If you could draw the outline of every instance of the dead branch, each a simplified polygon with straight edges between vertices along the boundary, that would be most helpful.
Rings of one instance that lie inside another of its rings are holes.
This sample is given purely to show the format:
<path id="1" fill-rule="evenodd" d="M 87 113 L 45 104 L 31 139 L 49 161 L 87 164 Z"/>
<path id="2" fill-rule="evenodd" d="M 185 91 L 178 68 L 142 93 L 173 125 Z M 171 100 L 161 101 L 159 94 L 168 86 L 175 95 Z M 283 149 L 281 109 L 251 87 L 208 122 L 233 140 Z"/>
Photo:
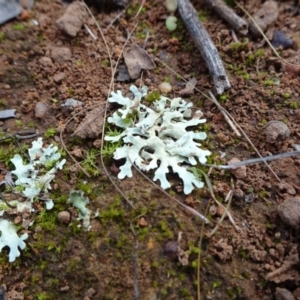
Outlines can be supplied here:
<path id="1" fill-rule="evenodd" d="M 230 24 L 230 25 L 235 31 L 245 35 L 248 33 L 248 26 L 247 21 L 240 17 L 228 6 L 226 4 L 223 0 L 205 0 L 208 5 L 211 6 L 214 11 L 223 19 Z"/>
<path id="2" fill-rule="evenodd" d="M 178 0 L 178 7 L 180 15 L 196 45 L 206 63 L 213 80 L 217 94 L 222 94 L 225 90 L 230 88 L 231 86 L 224 67 L 217 50 L 209 35 L 199 19 L 196 11 L 192 5 L 189 0 Z"/>

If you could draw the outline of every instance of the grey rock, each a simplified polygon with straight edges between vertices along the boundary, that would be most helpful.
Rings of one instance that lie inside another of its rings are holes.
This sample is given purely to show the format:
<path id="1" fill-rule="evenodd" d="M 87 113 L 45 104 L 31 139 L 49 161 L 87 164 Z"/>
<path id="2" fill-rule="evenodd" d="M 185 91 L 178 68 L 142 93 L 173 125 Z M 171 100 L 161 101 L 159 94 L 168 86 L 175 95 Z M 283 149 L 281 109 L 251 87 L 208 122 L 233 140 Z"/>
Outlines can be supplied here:
<path id="1" fill-rule="evenodd" d="M 71 60 L 72 54 L 70 49 L 66 47 L 52 47 L 50 56 L 54 61 L 55 62 L 61 63 L 66 62 L 70 60 Z"/>
<path id="2" fill-rule="evenodd" d="M 63 16 L 56 21 L 56 25 L 63 31 L 67 34 L 72 37 L 76 37 L 77 34 L 80 30 L 83 24 L 87 21 L 88 17 L 88 13 L 87 11 L 84 3 L 75 1 L 70 5 L 69 5 L 65 12 Z"/>
<path id="3" fill-rule="evenodd" d="M 284 288 L 281 288 L 277 287 L 276 290 L 275 294 L 276 300 L 295 300 L 295 298 L 291 292 Z"/>
<path id="4" fill-rule="evenodd" d="M 278 213 L 282 221 L 293 228 L 296 229 L 300 227 L 300 200 L 299 196 L 294 198 L 288 199 L 279 205 L 278 206 Z"/>
<path id="5" fill-rule="evenodd" d="M 13 0 L 8 0 L 10 1 L 4 0 L 0 0 L 0 24 L 2 24 L 11 19 L 18 16 L 22 11 L 22 7 L 19 1 Z"/>
<path id="6" fill-rule="evenodd" d="M 266 137 L 266 141 L 269 143 L 274 143 L 279 141 L 284 140 L 290 136 L 290 130 L 286 124 L 280 121 L 274 120 L 269 122 L 268 122 L 264 128 Z"/>

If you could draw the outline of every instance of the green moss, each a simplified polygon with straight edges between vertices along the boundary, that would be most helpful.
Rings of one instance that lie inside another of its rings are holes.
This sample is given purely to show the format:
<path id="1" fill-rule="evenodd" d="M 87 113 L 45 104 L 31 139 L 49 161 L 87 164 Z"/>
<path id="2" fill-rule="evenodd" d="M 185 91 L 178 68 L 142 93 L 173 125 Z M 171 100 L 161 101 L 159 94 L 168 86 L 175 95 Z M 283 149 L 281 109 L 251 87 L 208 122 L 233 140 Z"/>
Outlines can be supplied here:
<path id="1" fill-rule="evenodd" d="M 222 281 L 220 280 L 215 280 L 217 281 L 213 282 L 212 287 L 212 289 L 215 289 L 221 286 L 222 285 Z"/>
<path id="2" fill-rule="evenodd" d="M 16 121 L 15 119 L 15 123 L 17 127 L 19 127 L 23 126 L 23 122 L 21 120 L 17 119 Z"/>
<path id="3" fill-rule="evenodd" d="M 207 20 L 209 15 L 209 11 L 207 10 L 200 10 L 196 13 L 198 14 L 198 18 L 199 18 L 201 22 L 205 23 Z"/>
<path id="4" fill-rule="evenodd" d="M 39 224 L 43 229 L 47 231 L 51 231 L 55 230 L 57 221 L 57 216 L 55 212 L 53 211 L 49 211 L 45 209 L 42 209 L 40 213 L 36 218 L 36 222 L 38 226 Z"/>
<path id="5" fill-rule="evenodd" d="M 86 152 L 85 157 L 82 163 L 81 164 L 84 169 L 92 176 L 98 176 L 100 173 L 99 169 L 97 165 L 101 151 L 100 149 L 99 149 L 94 148 L 90 149 Z M 103 156 L 107 156 L 107 152 L 104 152 Z M 113 143 L 106 143 L 108 145 Z M 106 150 L 104 151 L 107 151 L 107 149 L 105 148 Z"/>
<path id="6" fill-rule="evenodd" d="M 0 42 L 5 40 L 6 36 L 7 35 L 3 32 L 0 32 Z"/>
<path id="7" fill-rule="evenodd" d="M 263 190 L 261 190 L 258 195 L 260 197 L 258 198 L 262 198 L 269 197 L 270 196 L 270 192 Z"/>
<path id="8" fill-rule="evenodd" d="M 282 96 L 284 99 L 289 99 L 290 98 L 290 94 L 288 93 L 283 93 Z"/>
<path id="9" fill-rule="evenodd" d="M 297 101 L 293 101 L 289 103 L 289 107 L 292 109 L 298 109 L 299 106 Z"/>
<path id="10" fill-rule="evenodd" d="M 71 96 L 73 96 L 75 92 L 73 88 L 71 87 L 69 87 L 68 90 L 68 94 Z"/>
<path id="11" fill-rule="evenodd" d="M 151 103 L 157 101 L 158 99 L 159 101 L 161 96 L 159 92 L 159 91 L 155 90 L 149 94 L 145 97 L 145 100 Z"/>
<path id="12" fill-rule="evenodd" d="M 126 10 L 126 16 L 128 17 L 132 17 L 136 15 L 140 8 L 140 5 L 136 3 L 130 3 L 130 4 Z M 147 7 L 143 6 L 140 12 L 140 13 L 144 13 L 146 12 L 146 8 Z"/>
<path id="13" fill-rule="evenodd" d="M 264 56 L 264 52 L 263 49 L 259 49 L 254 52 L 248 55 L 247 59 L 246 57 L 246 62 L 248 65 L 252 65 L 256 62 L 257 58 L 263 57 Z"/>
<path id="14" fill-rule="evenodd" d="M 242 248 L 240 248 L 238 252 L 239 256 L 244 259 L 248 259 L 249 256 L 246 250 Z"/>
<path id="15" fill-rule="evenodd" d="M 88 197 L 92 192 L 92 183 L 89 183 L 85 181 L 80 181 L 76 183 L 76 190 L 78 190 L 83 191 Z"/>
<path id="16" fill-rule="evenodd" d="M 46 132 L 44 134 L 45 137 L 48 138 L 55 136 L 57 133 L 57 129 L 52 127 L 48 128 Z"/>
<path id="17" fill-rule="evenodd" d="M 17 24 L 13 24 L 12 27 L 13 29 L 18 31 L 22 31 L 26 28 L 25 27 L 22 23 L 15 23 Z"/>
<path id="18" fill-rule="evenodd" d="M 221 103 L 223 103 L 228 99 L 228 95 L 227 94 L 223 94 L 219 96 L 219 99 Z"/>
<path id="19" fill-rule="evenodd" d="M 102 66 L 107 67 L 109 67 L 110 63 L 108 59 L 106 59 L 102 61 Z"/>

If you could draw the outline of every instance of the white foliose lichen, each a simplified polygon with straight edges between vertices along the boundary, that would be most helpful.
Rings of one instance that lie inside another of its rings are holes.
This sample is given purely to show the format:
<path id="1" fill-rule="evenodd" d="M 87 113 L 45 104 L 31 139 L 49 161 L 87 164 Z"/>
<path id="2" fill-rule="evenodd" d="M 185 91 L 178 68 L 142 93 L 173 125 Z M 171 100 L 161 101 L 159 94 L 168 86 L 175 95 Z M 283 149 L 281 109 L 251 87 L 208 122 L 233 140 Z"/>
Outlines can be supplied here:
<path id="1" fill-rule="evenodd" d="M 26 245 L 24 241 L 24 240 L 28 238 L 28 234 L 26 233 L 19 237 L 16 230 L 15 226 L 9 221 L 4 219 L 0 219 L 0 229 L 1 233 L 0 240 L 0 252 L 1 252 L 3 248 L 7 246 L 10 248 L 9 257 L 9 262 L 13 262 L 16 258 L 20 256 L 20 252 L 18 248 L 22 250 L 24 249 Z"/>
<path id="2" fill-rule="evenodd" d="M 9 262 L 13 262 L 16 258 L 20 256 L 20 252 L 18 248 L 22 250 L 27 246 L 24 242 L 28 237 L 28 233 L 24 233 L 20 238 L 17 234 L 17 231 L 15 226 L 14 225 L 14 224 L 9 221 L 2 219 L 0 219 L 0 229 L 1 233 L 0 240 L 0 253 L 4 247 L 8 246 L 10 250 L 9 255 Z"/>
<path id="3" fill-rule="evenodd" d="M 28 164 L 24 163 L 23 158 L 19 154 L 15 154 L 15 155 L 11 160 L 16 169 L 10 172 L 16 176 L 17 176 L 17 180 L 15 181 L 15 185 L 23 188 L 22 194 L 31 202 L 42 192 L 46 195 L 51 188 L 50 182 L 55 178 L 55 174 L 57 170 L 62 168 L 66 161 L 65 159 L 59 161 L 61 155 L 58 151 L 58 147 L 51 144 L 47 148 L 43 148 L 43 141 L 41 137 L 32 142 L 32 147 L 28 150 L 29 158 L 30 160 Z M 50 209 L 53 207 L 53 203 L 51 199 L 45 199 L 46 209 Z M 49 171 L 45 172 L 45 168 L 54 165 Z"/>
<path id="4" fill-rule="evenodd" d="M 162 96 L 149 107 L 141 103 L 143 97 L 147 96 L 147 87 L 144 86 L 140 91 L 134 85 L 129 88 L 134 95 L 133 101 L 128 97 L 124 97 L 120 91 L 112 92 L 108 102 L 121 104 L 123 106 L 108 118 L 108 122 L 125 129 L 119 136 L 105 136 L 105 141 L 116 142 L 122 139 L 125 145 L 115 150 L 114 159 L 118 160 L 124 158 L 126 159 L 125 164 L 120 167 L 118 178 L 132 177 L 132 165 L 135 164 L 141 171 L 149 171 L 156 168 L 153 180 L 159 180 L 162 188 L 166 189 L 171 186 L 165 175 L 170 172 L 170 166 L 175 174 L 176 172 L 183 181 L 185 195 L 191 193 L 194 187 L 202 188 L 204 184 L 187 169 L 189 165 L 197 165 L 197 160 L 201 163 L 206 163 L 210 151 L 199 148 L 201 144 L 197 141 L 206 139 L 207 136 L 205 132 L 195 132 L 187 129 L 207 121 L 204 119 L 200 119 L 202 115 L 202 111 L 196 111 L 192 117 L 191 104 L 180 98 L 170 99 L 166 97 Z M 136 114 L 137 118 L 137 124 L 127 118 Z"/>
<path id="5" fill-rule="evenodd" d="M 83 226 L 84 230 L 88 231 L 91 227 L 90 222 L 91 211 L 86 207 L 89 203 L 89 199 L 86 197 L 84 197 L 84 192 L 82 191 L 70 191 L 69 197 L 66 203 L 70 203 L 79 210 L 79 215 L 78 219 L 83 221 Z"/>
<path id="6" fill-rule="evenodd" d="M 20 155 L 16 154 L 11 160 L 15 167 L 15 170 L 8 172 L 4 179 L 0 183 L 11 187 L 15 192 L 22 190 L 22 195 L 27 198 L 25 201 L 14 200 L 10 202 L 10 206 L 13 206 L 16 212 L 21 212 L 25 211 L 30 212 L 32 211 L 32 203 L 35 198 L 39 198 L 41 193 L 47 209 L 51 209 L 53 206 L 53 201 L 47 197 L 48 192 L 51 188 L 50 182 L 54 179 L 56 171 L 62 168 L 66 161 L 65 159 L 60 160 L 61 155 L 58 151 L 58 147 L 50 145 L 44 149 L 42 138 L 38 138 L 37 140 L 32 142 L 32 147 L 28 150 L 29 162 L 25 163 Z M 11 209 L 4 200 L 0 200 L 0 253 L 5 246 L 9 247 L 9 262 L 13 262 L 20 254 L 19 249 L 23 250 L 26 246 L 24 241 L 28 236 L 27 232 L 19 237 L 17 233 L 17 230 L 13 223 L 3 218 L 4 213 Z M 17 177 L 15 181 L 11 174 Z"/>

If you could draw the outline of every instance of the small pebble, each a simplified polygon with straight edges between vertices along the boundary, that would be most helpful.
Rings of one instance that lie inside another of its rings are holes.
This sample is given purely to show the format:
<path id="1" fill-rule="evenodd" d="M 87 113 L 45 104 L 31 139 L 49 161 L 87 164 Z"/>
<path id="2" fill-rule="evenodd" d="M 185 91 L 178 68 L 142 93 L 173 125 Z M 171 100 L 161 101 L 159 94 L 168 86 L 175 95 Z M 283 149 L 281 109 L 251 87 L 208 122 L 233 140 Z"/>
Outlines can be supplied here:
<path id="1" fill-rule="evenodd" d="M 53 47 L 51 50 L 51 58 L 56 62 L 61 63 L 66 62 L 70 60 L 71 60 L 72 54 L 70 49 L 66 47 Z"/>
<path id="2" fill-rule="evenodd" d="M 168 258 L 172 260 L 177 259 L 178 249 L 178 242 L 176 241 L 168 241 L 163 247 L 163 254 L 168 257 Z"/>
<path id="3" fill-rule="evenodd" d="M 292 293 L 288 290 L 284 288 L 277 287 L 276 289 L 275 296 L 276 300 L 295 300 L 295 298 Z"/>
<path id="4" fill-rule="evenodd" d="M 35 108 L 35 117 L 40 118 L 40 119 L 44 118 L 48 110 L 48 107 L 45 103 L 41 102 L 37 102 Z"/>
<path id="5" fill-rule="evenodd" d="M 39 63 L 44 66 L 52 66 L 53 64 L 52 60 L 50 59 L 52 58 L 46 57 L 42 57 L 39 59 Z"/>
<path id="6" fill-rule="evenodd" d="M 14 220 L 14 224 L 16 224 L 16 225 L 21 223 L 22 219 L 22 217 L 21 216 L 17 216 Z"/>
<path id="7" fill-rule="evenodd" d="M 138 225 L 142 227 L 144 227 L 148 226 L 148 223 L 144 217 L 141 217 L 138 222 Z"/>
<path id="8" fill-rule="evenodd" d="M 55 83 L 59 83 L 63 81 L 64 80 L 66 76 L 65 73 L 61 72 L 56 74 L 53 76 L 53 79 Z"/>
<path id="9" fill-rule="evenodd" d="M 296 191 L 293 186 L 288 183 L 284 182 L 280 182 L 279 185 L 279 187 L 280 191 L 285 192 L 291 195 L 295 195 L 296 193 Z"/>
<path id="10" fill-rule="evenodd" d="M 11 89 L 11 86 L 7 84 L 5 84 L 4 87 L 4 89 L 8 90 Z"/>
<path id="11" fill-rule="evenodd" d="M 217 213 L 217 209 L 216 205 L 211 205 L 209 209 L 209 213 L 211 216 L 215 216 Z"/>
<path id="12" fill-rule="evenodd" d="M 166 94 L 170 93 L 172 91 L 172 87 L 170 83 L 166 82 L 162 82 L 164 83 L 161 83 L 158 87 L 161 93 Z"/>
<path id="13" fill-rule="evenodd" d="M 70 222 L 71 215 L 70 214 L 68 211 L 63 211 L 58 213 L 58 218 L 59 222 L 67 224 Z"/>
<path id="14" fill-rule="evenodd" d="M 288 199 L 279 205 L 278 206 L 278 213 L 282 221 L 291 227 L 295 229 L 299 228 L 300 226 L 300 200 L 299 196 L 294 198 Z"/>
<path id="15" fill-rule="evenodd" d="M 38 224 L 35 228 L 35 233 L 39 233 L 42 232 L 42 227 L 39 225 Z"/>
<path id="16" fill-rule="evenodd" d="M 238 179 L 242 179 L 246 177 L 247 177 L 246 167 L 245 165 L 237 168 L 231 169 L 230 170 L 231 174 L 232 174 Z M 237 158 L 233 158 L 227 163 L 228 165 L 232 164 L 240 162 L 241 161 Z"/>
<path id="17" fill-rule="evenodd" d="M 266 137 L 266 141 L 269 143 L 273 143 L 277 142 L 281 140 L 284 140 L 290 136 L 290 130 L 286 124 L 280 121 L 274 120 L 269 122 L 268 122 L 264 128 L 264 130 Z"/>
<path id="18" fill-rule="evenodd" d="M 82 2 L 73 2 L 72 4 L 68 6 L 63 16 L 61 17 L 56 21 L 56 25 L 63 31 L 67 34 L 72 37 L 76 37 L 76 36 L 81 29 L 83 24 L 87 22 L 89 16 L 84 3 Z"/>

